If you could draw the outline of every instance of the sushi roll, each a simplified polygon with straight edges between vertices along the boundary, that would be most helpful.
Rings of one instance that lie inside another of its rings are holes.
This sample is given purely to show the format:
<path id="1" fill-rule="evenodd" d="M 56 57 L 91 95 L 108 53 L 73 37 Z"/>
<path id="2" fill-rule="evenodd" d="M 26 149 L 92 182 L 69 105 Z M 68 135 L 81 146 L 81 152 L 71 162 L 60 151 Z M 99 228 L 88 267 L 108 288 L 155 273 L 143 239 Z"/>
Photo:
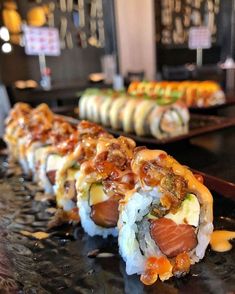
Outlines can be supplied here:
<path id="1" fill-rule="evenodd" d="M 156 85 L 157 85 L 157 82 L 153 81 L 151 82 L 150 82 L 146 85 L 145 89 L 145 93 L 143 93 L 149 97 L 154 97 L 155 93 L 154 93 Z"/>
<path id="2" fill-rule="evenodd" d="M 117 139 L 100 139 L 97 144 L 97 152 L 95 156 L 92 160 L 86 162 L 81 165 L 81 172 L 76 182 L 76 186 L 78 195 L 78 199 L 77 203 L 82 226 L 85 231 L 91 236 L 99 235 L 105 238 L 109 235 L 118 236 L 117 223 L 119 215 L 118 208 L 120 200 L 124 197 L 125 193 L 134 187 L 134 177 L 130 167 L 130 162 L 133 155 L 133 151 L 135 147 L 135 142 L 132 140 L 124 137 L 120 137 Z"/>
<path id="3" fill-rule="evenodd" d="M 134 125 L 135 133 L 139 136 L 151 135 L 149 118 L 152 111 L 155 108 L 156 104 L 154 101 L 146 99 L 147 100 L 144 100 L 137 105 L 134 115 Z"/>
<path id="4" fill-rule="evenodd" d="M 79 118 L 82 119 L 86 119 L 87 113 L 87 102 L 90 98 L 90 95 L 89 95 L 85 93 L 80 97 L 79 102 L 79 106 L 78 104 L 79 110 Z"/>
<path id="5" fill-rule="evenodd" d="M 100 93 L 100 94 L 95 96 L 93 99 L 93 100 L 89 106 L 91 113 L 91 117 L 89 117 L 87 118 L 96 123 L 101 123 L 101 119 L 100 110 L 102 104 L 103 104 L 107 97 L 105 93 L 106 92 Z"/>
<path id="6" fill-rule="evenodd" d="M 200 83 L 200 86 L 198 90 L 198 97 L 196 102 L 196 106 L 199 107 L 205 107 L 222 104 L 225 102 L 225 95 L 223 91 L 221 90 L 220 86 L 216 82 L 210 81 L 205 81 Z"/>
<path id="7" fill-rule="evenodd" d="M 112 104 L 114 100 L 114 97 L 110 96 L 108 96 L 103 102 L 100 107 L 100 119 L 103 126 L 110 127 L 110 115 L 109 115 Z"/>
<path id="8" fill-rule="evenodd" d="M 41 164 L 39 173 L 39 177 L 41 185 L 44 189 L 46 193 L 55 194 L 55 183 L 56 173 L 60 168 L 62 165 L 63 161 L 63 157 L 57 150 L 54 146 L 49 146 L 51 147 L 47 148 L 41 161 Z"/>
<path id="9" fill-rule="evenodd" d="M 36 173 L 36 160 L 37 162 L 40 158 L 41 150 L 42 150 L 44 146 L 43 142 L 39 141 L 36 141 L 31 144 L 26 153 L 26 160 L 27 160 L 30 173 L 33 175 Z"/>
<path id="10" fill-rule="evenodd" d="M 88 113 L 89 109 L 88 105 L 90 100 L 94 100 L 93 99 L 99 91 L 98 89 L 87 89 L 80 98 L 79 101 L 78 105 L 79 107 L 79 118 L 82 119 L 87 119 L 88 117 Z"/>
<path id="11" fill-rule="evenodd" d="M 129 95 L 137 96 L 136 95 L 137 93 L 137 89 L 140 82 L 138 81 L 134 81 L 132 82 L 131 82 L 129 86 L 127 91 Z"/>
<path id="12" fill-rule="evenodd" d="M 152 136 L 158 139 L 162 139 L 181 135 L 186 134 L 188 131 L 189 119 L 190 117 L 188 109 L 184 104 L 180 102 L 176 102 L 171 105 L 165 106 L 160 106 L 156 105 L 152 111 L 149 117 L 149 125 Z"/>
<path id="13" fill-rule="evenodd" d="M 122 96 L 114 100 L 113 102 L 110 109 L 109 114 L 111 127 L 115 130 L 123 129 L 122 128 L 123 114 L 123 110 L 128 100 L 128 98 L 124 96 Z"/>
<path id="14" fill-rule="evenodd" d="M 67 154 L 63 159 L 61 167 L 57 170 L 56 177 L 56 198 L 57 206 L 63 208 L 63 210 L 68 212 L 77 207 L 77 194 L 75 186 L 76 180 L 80 173 L 80 168 L 81 164 L 87 160 L 89 160 L 95 155 L 97 142 L 99 138 L 112 138 L 112 136 L 106 132 L 103 128 L 93 123 L 86 121 L 82 121 L 78 126 L 78 132 L 77 136 L 78 142 L 75 147 L 73 151 Z"/>
<path id="15" fill-rule="evenodd" d="M 211 194 L 207 188 L 195 177 L 189 169 L 181 165 L 174 159 L 165 152 L 160 150 L 137 149 L 131 164 L 133 171 L 137 178 L 137 182 L 134 189 L 128 193 L 124 199 L 120 203 L 120 212 L 118 225 L 119 231 L 118 241 L 119 245 L 120 253 L 126 263 L 126 270 L 129 275 L 137 273 L 141 275 L 141 281 L 147 285 L 153 284 L 159 277 L 162 281 L 166 280 L 173 276 L 179 277 L 189 272 L 190 266 L 203 258 L 213 230 L 213 199 Z"/>
<path id="16" fill-rule="evenodd" d="M 23 169 L 24 173 L 30 175 L 31 170 L 30 169 L 30 165 L 31 163 L 27 160 L 31 158 L 30 154 L 34 148 L 38 145 L 37 142 L 43 142 L 47 136 L 48 131 L 51 129 L 54 118 L 54 114 L 52 112 L 49 108 L 47 104 L 41 104 L 34 109 L 30 114 L 29 120 L 25 126 L 25 135 L 19 139 L 18 143 L 19 149 L 19 157 L 18 159 Z"/>
<path id="17" fill-rule="evenodd" d="M 45 145 L 41 143 L 41 145 L 40 146 L 40 142 L 37 147 L 32 150 L 32 152 L 29 152 L 28 158 L 30 169 L 31 167 L 32 175 L 32 181 L 36 183 L 43 188 L 46 185 L 43 185 L 43 181 L 40 180 L 41 176 L 41 169 L 42 165 L 45 166 L 45 162 L 48 154 L 56 149 L 49 144 L 47 145 L 46 143 Z M 49 193 L 51 191 L 50 187 L 49 189 Z"/>
<path id="18" fill-rule="evenodd" d="M 125 105 L 123 109 L 122 120 L 122 127 L 124 132 L 129 133 L 133 133 L 134 131 L 134 114 L 136 109 L 138 105 L 142 100 L 141 99 L 133 98 L 127 100 Z"/>
<path id="19" fill-rule="evenodd" d="M 42 188 L 48 193 L 55 194 L 56 188 L 56 184 L 55 180 L 56 178 L 56 173 L 63 163 L 63 159 L 66 154 L 72 151 L 74 147 L 77 142 L 77 133 L 76 126 L 73 126 L 66 122 L 62 122 L 56 127 L 54 127 L 50 133 L 50 145 L 42 151 L 43 155 L 40 159 L 39 172 L 39 182 Z"/>
<path id="20" fill-rule="evenodd" d="M 33 176 L 33 181 L 36 182 L 40 182 L 40 168 L 42 164 L 46 158 L 49 153 L 54 151 L 55 153 L 55 148 L 51 145 L 53 145 L 53 141 L 51 140 L 55 131 L 55 130 L 59 130 L 60 128 L 65 122 L 64 118 L 59 117 L 55 115 L 51 124 L 45 130 L 44 132 L 43 128 L 40 132 L 37 132 L 35 138 L 34 136 L 33 142 L 27 150 L 26 155 L 30 170 Z"/>
<path id="21" fill-rule="evenodd" d="M 25 127 L 27 124 L 29 120 L 30 114 L 32 111 L 32 109 L 28 104 L 24 103 L 17 103 L 13 106 L 15 107 L 10 111 L 9 115 L 5 121 L 5 129 L 4 140 L 6 143 L 9 152 L 10 158 L 13 161 L 18 161 L 19 155 L 19 148 L 18 143 L 19 139 L 25 136 Z"/>

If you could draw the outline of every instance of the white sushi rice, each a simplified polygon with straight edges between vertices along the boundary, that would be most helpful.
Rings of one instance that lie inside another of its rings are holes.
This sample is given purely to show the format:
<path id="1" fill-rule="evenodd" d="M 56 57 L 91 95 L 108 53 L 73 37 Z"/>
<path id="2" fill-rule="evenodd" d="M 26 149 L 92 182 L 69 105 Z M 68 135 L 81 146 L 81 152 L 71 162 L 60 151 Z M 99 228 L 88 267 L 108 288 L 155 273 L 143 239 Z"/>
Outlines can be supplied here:
<path id="1" fill-rule="evenodd" d="M 34 175 L 36 171 L 35 168 L 35 153 L 36 149 L 40 148 L 40 147 L 44 145 L 39 141 L 37 141 L 33 143 L 32 144 L 28 150 L 27 149 L 26 156 L 27 160 L 30 171 L 31 171 Z"/>
<path id="2" fill-rule="evenodd" d="M 144 239 L 139 240 L 137 239 L 139 227 L 138 227 L 137 223 L 142 221 L 145 215 L 149 214 L 149 208 L 153 201 L 160 199 L 160 194 L 157 188 L 152 189 L 147 189 L 144 191 L 135 192 L 127 204 L 125 205 L 120 213 L 118 225 L 119 229 L 119 235 L 118 240 L 120 253 L 126 263 L 126 271 L 129 276 L 136 273 L 139 274 L 143 273 L 145 266 L 145 261 L 148 256 L 155 255 L 162 255 L 159 249 L 151 238 L 150 233 L 145 232 Z M 141 248 L 140 250 L 140 242 L 142 241 Z"/>
<path id="3" fill-rule="evenodd" d="M 61 199 L 58 201 L 58 205 L 63 208 L 64 211 L 69 211 L 73 209 L 75 206 L 76 208 L 76 206 L 75 202 L 69 199 L 68 199 L 62 198 L 64 199 Z M 56 192 L 56 187 L 55 189 L 55 194 Z"/>
<path id="4" fill-rule="evenodd" d="M 194 263 L 198 262 L 204 257 L 206 250 L 207 247 L 210 241 L 210 235 L 212 234 L 213 230 L 213 224 L 211 223 L 201 223 L 197 235 L 198 244 L 197 245 L 195 249 L 194 249 L 190 252 L 190 256 L 192 263 Z"/>
<path id="5" fill-rule="evenodd" d="M 18 143 L 20 152 L 19 153 L 19 162 L 23 170 L 23 171 L 25 174 L 29 174 L 30 172 L 29 166 L 25 152 L 25 146 L 27 142 L 27 138 L 25 137 L 23 137 L 19 139 Z"/>
<path id="6" fill-rule="evenodd" d="M 50 154 L 49 152 L 45 152 L 42 157 L 41 163 L 39 169 L 39 185 L 44 189 L 46 193 L 51 194 L 55 194 L 56 187 L 52 185 L 51 184 L 47 176 L 46 167 L 47 169 L 47 160 Z"/>

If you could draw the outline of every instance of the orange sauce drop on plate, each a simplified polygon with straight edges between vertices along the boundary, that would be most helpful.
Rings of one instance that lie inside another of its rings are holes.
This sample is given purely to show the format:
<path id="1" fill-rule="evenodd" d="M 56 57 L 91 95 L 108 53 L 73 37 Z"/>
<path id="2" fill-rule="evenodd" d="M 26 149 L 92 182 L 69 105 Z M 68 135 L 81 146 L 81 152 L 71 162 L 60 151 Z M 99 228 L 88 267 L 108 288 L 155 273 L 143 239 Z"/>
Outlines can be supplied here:
<path id="1" fill-rule="evenodd" d="M 212 250 L 219 252 L 224 252 L 228 251 L 232 249 L 232 244 L 228 241 L 230 240 L 234 238 L 235 238 L 235 233 L 234 231 L 216 230 L 212 233 L 210 243 Z"/>
<path id="2" fill-rule="evenodd" d="M 36 239 L 41 240 L 49 237 L 51 235 L 45 232 L 35 232 L 33 233 L 26 231 L 23 230 L 19 232 L 22 234 L 22 235 L 32 237 Z"/>

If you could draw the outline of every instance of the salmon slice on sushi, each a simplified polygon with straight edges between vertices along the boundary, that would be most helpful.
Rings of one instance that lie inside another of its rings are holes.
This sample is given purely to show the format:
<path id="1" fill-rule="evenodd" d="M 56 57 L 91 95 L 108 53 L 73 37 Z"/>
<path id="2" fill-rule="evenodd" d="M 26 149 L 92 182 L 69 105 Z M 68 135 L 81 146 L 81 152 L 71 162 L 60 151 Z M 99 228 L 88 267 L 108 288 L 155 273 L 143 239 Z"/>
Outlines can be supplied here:
<path id="1" fill-rule="evenodd" d="M 181 165 L 164 151 L 143 149 L 139 150 L 137 148 L 131 164 L 133 172 L 137 177 L 137 183 L 134 189 L 128 193 L 124 199 L 120 202 L 119 231 L 119 236 L 118 240 L 121 255 L 125 261 L 127 274 L 140 274 L 142 282 L 147 285 L 153 284 L 159 278 L 163 281 L 168 279 L 173 276 L 179 277 L 189 272 L 191 265 L 199 261 L 203 258 L 213 230 L 213 199 L 211 194 L 207 188 L 193 175 L 189 169 Z"/>

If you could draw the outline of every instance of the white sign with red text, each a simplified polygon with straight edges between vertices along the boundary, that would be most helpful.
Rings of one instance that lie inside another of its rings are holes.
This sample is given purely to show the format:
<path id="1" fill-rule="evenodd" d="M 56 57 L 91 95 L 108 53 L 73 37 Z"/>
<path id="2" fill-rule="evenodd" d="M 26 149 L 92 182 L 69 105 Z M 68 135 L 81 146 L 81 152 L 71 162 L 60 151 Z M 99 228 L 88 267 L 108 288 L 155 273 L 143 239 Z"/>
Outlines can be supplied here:
<path id="1" fill-rule="evenodd" d="M 211 46 L 211 35 L 210 30 L 206 27 L 193 27 L 189 29 L 189 44 L 188 42 L 189 49 L 209 49 Z"/>
<path id="2" fill-rule="evenodd" d="M 28 55 L 36 55 L 55 56 L 59 56 L 60 54 L 60 45 L 59 34 L 58 29 L 54 28 L 44 27 L 40 27 L 24 26 L 23 31 L 24 31 L 25 49 L 25 53 Z"/>

